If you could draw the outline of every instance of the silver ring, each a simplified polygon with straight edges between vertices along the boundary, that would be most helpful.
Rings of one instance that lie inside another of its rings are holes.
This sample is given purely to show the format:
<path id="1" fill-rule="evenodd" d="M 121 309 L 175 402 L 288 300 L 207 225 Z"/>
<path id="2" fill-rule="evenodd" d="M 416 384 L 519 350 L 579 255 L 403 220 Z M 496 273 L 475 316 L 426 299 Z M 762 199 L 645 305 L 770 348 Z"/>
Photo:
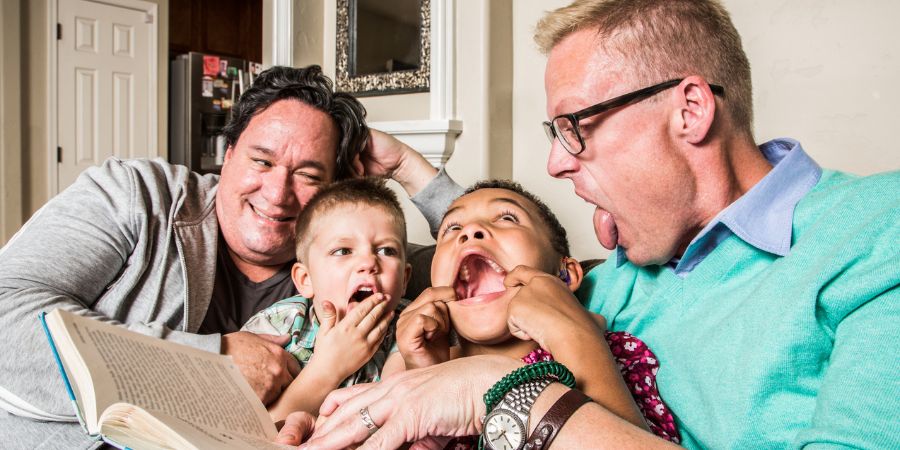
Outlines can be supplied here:
<path id="1" fill-rule="evenodd" d="M 364 407 L 358 411 L 363 422 L 367 428 L 370 435 L 374 434 L 378 430 L 378 426 L 374 422 L 369 412 L 368 407 Z"/>

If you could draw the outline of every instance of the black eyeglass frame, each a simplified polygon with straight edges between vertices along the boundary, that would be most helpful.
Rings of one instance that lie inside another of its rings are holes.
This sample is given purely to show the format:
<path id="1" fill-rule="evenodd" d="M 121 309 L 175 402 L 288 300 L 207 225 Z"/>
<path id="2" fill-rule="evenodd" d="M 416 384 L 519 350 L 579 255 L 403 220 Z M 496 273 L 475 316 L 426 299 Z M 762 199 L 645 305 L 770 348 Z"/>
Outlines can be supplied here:
<path id="1" fill-rule="evenodd" d="M 551 143 L 558 138 L 563 147 L 571 155 L 576 156 L 584 151 L 585 145 L 579 126 L 580 120 L 623 106 L 643 100 L 664 90 L 676 86 L 684 80 L 683 78 L 670 80 L 625 94 L 616 97 L 588 107 L 572 113 L 558 115 L 551 120 L 542 122 L 546 134 Z M 581 148 L 576 153 L 569 148 L 570 144 L 564 138 L 560 138 L 558 128 L 555 124 L 559 118 L 569 119 Z M 724 96 L 726 90 L 721 85 L 708 84 L 714 95 Z"/>

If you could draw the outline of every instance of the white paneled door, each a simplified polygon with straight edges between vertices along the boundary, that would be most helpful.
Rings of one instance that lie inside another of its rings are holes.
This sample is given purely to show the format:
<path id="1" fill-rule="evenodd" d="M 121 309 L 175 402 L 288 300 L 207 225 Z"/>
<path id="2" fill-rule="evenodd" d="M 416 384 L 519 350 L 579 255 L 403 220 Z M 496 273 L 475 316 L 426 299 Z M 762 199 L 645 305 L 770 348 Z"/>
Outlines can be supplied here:
<path id="1" fill-rule="evenodd" d="M 85 168 L 100 164 L 109 156 L 128 158 L 156 156 L 156 113 L 158 106 L 156 57 L 156 4 L 137 0 L 90 1 L 86 0 L 58 0 L 57 81 L 57 143 L 59 147 L 57 190 L 65 189 Z"/>

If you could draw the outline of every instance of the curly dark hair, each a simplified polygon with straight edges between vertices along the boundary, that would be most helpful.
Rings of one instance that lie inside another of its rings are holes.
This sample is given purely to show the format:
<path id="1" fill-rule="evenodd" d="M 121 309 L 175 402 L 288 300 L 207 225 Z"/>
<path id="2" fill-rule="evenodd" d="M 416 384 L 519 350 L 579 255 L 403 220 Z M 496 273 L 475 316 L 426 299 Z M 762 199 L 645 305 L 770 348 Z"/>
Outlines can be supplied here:
<path id="1" fill-rule="evenodd" d="M 332 81 L 322 73 L 321 67 L 316 64 L 303 68 L 275 66 L 260 73 L 251 86 L 241 96 L 232 109 L 232 118 L 223 130 L 228 147 L 234 146 L 252 118 L 279 100 L 294 99 L 318 109 L 331 116 L 339 131 L 339 145 L 337 151 L 335 180 L 340 180 L 351 176 L 351 163 L 364 146 L 369 133 L 365 120 L 366 110 L 357 99 L 347 93 L 334 93 Z"/>
<path id="2" fill-rule="evenodd" d="M 533 194 L 527 191 L 518 183 L 514 181 L 502 179 L 491 179 L 477 182 L 465 190 L 463 196 L 482 189 L 502 189 L 517 193 L 534 204 L 541 219 L 548 228 L 550 233 L 548 237 L 552 247 L 560 256 L 565 257 L 571 256 L 566 231 L 555 215 L 546 204 Z"/>
<path id="3" fill-rule="evenodd" d="M 402 247 L 400 251 L 404 258 L 407 244 L 406 223 L 403 211 L 395 193 L 386 185 L 386 180 L 372 177 L 351 178 L 328 185 L 319 190 L 308 202 L 300 214 L 296 223 L 296 256 L 298 261 L 305 262 L 310 243 L 315 239 L 314 222 L 320 217 L 344 205 L 362 205 L 380 208 L 390 216 L 400 233 Z M 360 221 L 366 221 L 361 216 Z"/>

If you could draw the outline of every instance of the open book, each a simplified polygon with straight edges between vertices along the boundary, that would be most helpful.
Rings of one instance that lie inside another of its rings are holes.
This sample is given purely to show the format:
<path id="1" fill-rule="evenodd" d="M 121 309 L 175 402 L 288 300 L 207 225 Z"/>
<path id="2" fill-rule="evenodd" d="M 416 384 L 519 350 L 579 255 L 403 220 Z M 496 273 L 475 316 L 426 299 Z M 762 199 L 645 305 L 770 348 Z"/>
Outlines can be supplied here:
<path id="1" fill-rule="evenodd" d="M 268 413 L 230 358 L 144 335 L 57 309 L 40 315 L 77 416 L 87 433 L 120 448 L 291 448 L 271 443 L 277 432 Z"/>

